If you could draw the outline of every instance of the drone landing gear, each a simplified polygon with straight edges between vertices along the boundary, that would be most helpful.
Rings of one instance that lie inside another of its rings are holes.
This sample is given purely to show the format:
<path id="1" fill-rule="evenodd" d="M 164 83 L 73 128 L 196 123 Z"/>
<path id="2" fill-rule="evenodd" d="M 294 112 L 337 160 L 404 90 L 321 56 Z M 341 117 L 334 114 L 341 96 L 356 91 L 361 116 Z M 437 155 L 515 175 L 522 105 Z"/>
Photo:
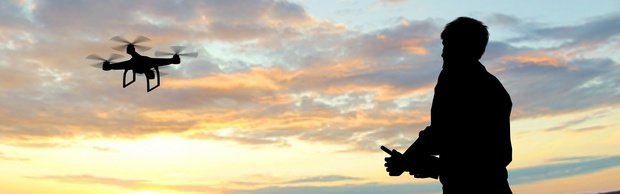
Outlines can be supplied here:
<path id="1" fill-rule="evenodd" d="M 155 85 L 155 86 L 151 88 L 150 85 L 150 80 L 146 75 L 145 78 L 146 76 L 147 86 L 147 92 L 149 92 L 160 86 L 160 74 L 158 68 L 158 67 L 153 68 L 155 69 L 156 76 L 155 76 L 157 79 L 157 85 Z"/>
<path id="2" fill-rule="evenodd" d="M 151 87 L 150 85 L 150 81 L 149 77 L 153 77 L 152 76 L 144 76 L 146 77 L 147 85 L 147 92 L 149 92 L 160 86 L 160 73 L 158 69 L 158 67 L 155 67 L 154 77 L 156 77 L 157 81 L 155 86 Z M 124 88 L 130 85 L 135 82 L 136 78 L 136 74 L 133 70 L 132 73 L 132 80 L 129 82 L 126 81 L 127 73 L 129 70 L 130 69 L 125 69 L 123 77 L 123 88 Z M 153 79 L 155 78 L 151 78 Z"/>
<path id="3" fill-rule="evenodd" d="M 135 72 L 132 71 L 133 77 L 133 78 L 128 84 L 126 81 L 126 75 L 129 70 L 130 69 L 125 69 L 123 79 L 123 88 L 124 88 L 135 82 L 136 77 Z"/>

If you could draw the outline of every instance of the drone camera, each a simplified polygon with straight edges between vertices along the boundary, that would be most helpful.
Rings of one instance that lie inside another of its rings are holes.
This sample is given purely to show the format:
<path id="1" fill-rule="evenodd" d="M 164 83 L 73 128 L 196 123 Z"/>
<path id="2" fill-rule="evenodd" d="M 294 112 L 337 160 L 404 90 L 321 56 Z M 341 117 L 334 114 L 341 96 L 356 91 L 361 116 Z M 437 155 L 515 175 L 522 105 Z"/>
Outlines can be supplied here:
<path id="1" fill-rule="evenodd" d="M 148 71 L 144 73 L 148 79 L 154 79 L 155 77 L 155 73 L 152 71 Z"/>

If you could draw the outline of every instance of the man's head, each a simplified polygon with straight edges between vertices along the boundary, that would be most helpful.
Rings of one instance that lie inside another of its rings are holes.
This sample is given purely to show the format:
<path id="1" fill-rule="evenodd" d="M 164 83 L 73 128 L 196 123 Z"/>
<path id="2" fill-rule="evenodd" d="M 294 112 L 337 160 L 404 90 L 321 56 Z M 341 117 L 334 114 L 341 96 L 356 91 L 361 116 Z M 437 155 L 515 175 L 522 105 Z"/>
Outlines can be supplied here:
<path id="1" fill-rule="evenodd" d="M 449 60 L 479 60 L 482 56 L 488 43 L 489 33 L 486 25 L 479 21 L 468 17 L 459 17 L 445 26 L 444 30 L 441 34 L 442 42 L 444 46 L 442 57 Z"/>

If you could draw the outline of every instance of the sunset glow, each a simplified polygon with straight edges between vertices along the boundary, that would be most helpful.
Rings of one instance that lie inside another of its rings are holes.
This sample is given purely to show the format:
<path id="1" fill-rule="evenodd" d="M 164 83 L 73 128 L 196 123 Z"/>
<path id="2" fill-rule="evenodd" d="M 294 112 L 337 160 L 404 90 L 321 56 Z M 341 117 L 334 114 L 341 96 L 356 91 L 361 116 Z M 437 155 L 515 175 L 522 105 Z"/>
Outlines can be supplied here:
<path id="1" fill-rule="evenodd" d="M 593 193 L 620 190 L 620 82 L 620 1 L 604 0 L 595 2 L 570 0 L 557 4 L 545 1 L 503 1 L 359 0 L 319 0 L 91 1 L 9 0 L 0 2 L 0 140 L 0 194 L 188 194 L 195 193 L 226 194 L 395 193 L 441 193 L 441 184 L 436 180 L 416 179 L 411 176 L 389 177 L 383 165 L 386 154 L 378 148 L 382 145 L 403 151 L 417 138 L 418 132 L 430 124 L 430 110 L 435 84 L 442 66 L 440 33 L 446 23 L 460 16 L 477 18 L 489 26 L 490 41 L 480 62 L 502 82 L 512 99 L 511 130 L 514 161 L 508 166 L 511 187 L 515 193 Z M 123 88 L 122 71 L 106 71 L 88 66 L 96 62 L 85 57 L 94 54 L 106 57 L 113 53 L 124 55 L 119 61 L 131 59 L 128 54 L 111 49 L 119 44 L 110 40 L 114 35 L 133 39 L 141 34 L 152 40 L 140 44 L 153 49 L 139 53 L 153 58 L 155 51 L 171 51 L 170 46 L 186 46 L 187 52 L 198 52 L 197 58 L 181 58 L 182 62 L 165 69 L 159 88 L 147 93 L 145 76 L 138 77 L 133 85 Z"/>

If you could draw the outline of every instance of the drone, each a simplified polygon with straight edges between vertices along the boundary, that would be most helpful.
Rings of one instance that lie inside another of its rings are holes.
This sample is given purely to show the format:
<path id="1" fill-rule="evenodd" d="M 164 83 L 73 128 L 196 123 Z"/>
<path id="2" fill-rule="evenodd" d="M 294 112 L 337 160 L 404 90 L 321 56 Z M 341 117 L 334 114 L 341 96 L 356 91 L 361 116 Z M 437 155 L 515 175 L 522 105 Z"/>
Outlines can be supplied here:
<path id="1" fill-rule="evenodd" d="M 180 52 L 186 48 L 182 46 L 172 46 L 170 47 L 173 52 L 167 52 L 157 51 L 153 54 L 156 56 L 172 56 L 172 58 L 153 58 L 141 55 L 136 52 L 136 48 L 141 51 L 146 51 L 151 48 L 137 44 L 151 40 L 149 38 L 142 36 L 138 36 L 131 42 L 120 36 L 116 36 L 110 39 L 112 41 L 123 43 L 123 45 L 112 47 L 114 50 L 123 51 L 132 56 L 130 60 L 119 62 L 114 62 L 112 61 L 124 57 L 118 54 L 112 54 L 107 59 L 94 54 L 87 56 L 86 59 L 98 60 L 99 62 L 90 66 L 100 68 L 104 71 L 117 70 L 124 70 L 123 77 L 123 89 L 136 81 L 136 74 L 141 75 L 145 75 L 147 83 L 147 92 L 149 92 L 160 86 L 160 68 L 165 68 L 172 64 L 180 64 L 180 57 L 197 57 L 199 53 L 182 53 Z M 131 81 L 127 83 L 127 74 L 131 69 L 133 76 Z M 156 79 L 156 85 L 152 87 L 150 85 L 150 80 Z M 166 75 L 162 71 L 161 76 Z"/>

